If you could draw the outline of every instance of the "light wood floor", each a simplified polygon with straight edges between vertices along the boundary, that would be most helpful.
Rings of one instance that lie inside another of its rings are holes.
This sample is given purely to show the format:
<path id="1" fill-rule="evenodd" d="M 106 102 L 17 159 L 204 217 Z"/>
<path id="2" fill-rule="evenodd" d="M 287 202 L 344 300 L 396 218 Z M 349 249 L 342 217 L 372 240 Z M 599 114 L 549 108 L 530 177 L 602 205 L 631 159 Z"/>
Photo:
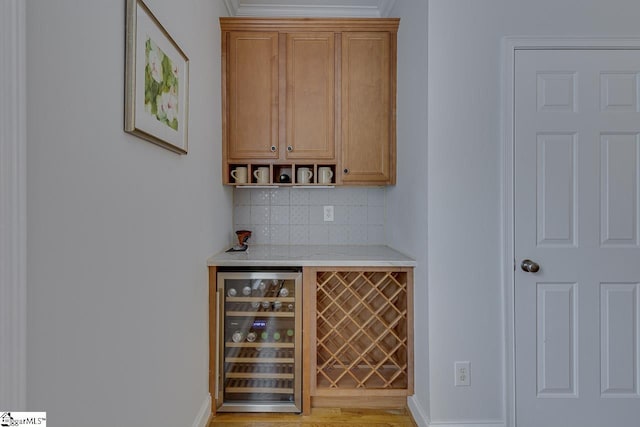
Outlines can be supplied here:
<path id="1" fill-rule="evenodd" d="M 241 414 L 237 413 L 218 414 L 209 422 L 209 427 L 225 426 L 230 427 L 277 427 L 281 426 L 288 427 L 389 427 L 417 427 L 408 410 L 345 409 L 335 408 L 314 408 L 309 416 L 290 414 Z"/>

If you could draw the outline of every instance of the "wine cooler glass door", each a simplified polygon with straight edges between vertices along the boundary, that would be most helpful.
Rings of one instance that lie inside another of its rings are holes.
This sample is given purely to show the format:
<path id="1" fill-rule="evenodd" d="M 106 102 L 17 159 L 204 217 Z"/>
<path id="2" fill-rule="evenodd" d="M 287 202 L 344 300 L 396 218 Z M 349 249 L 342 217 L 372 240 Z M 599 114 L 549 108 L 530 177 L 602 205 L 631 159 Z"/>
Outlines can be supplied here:
<path id="1" fill-rule="evenodd" d="M 301 273 L 289 273 L 225 272 L 218 274 L 219 328 L 218 339 L 218 393 L 219 411 L 258 412 L 301 412 L 301 306 Z"/>

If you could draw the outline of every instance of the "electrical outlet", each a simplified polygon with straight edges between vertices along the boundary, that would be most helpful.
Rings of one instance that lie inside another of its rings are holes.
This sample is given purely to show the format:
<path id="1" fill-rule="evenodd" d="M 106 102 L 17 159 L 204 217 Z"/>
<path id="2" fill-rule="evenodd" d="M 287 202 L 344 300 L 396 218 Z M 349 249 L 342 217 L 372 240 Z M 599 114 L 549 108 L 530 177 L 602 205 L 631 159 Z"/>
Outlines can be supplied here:
<path id="1" fill-rule="evenodd" d="M 330 205 L 331 206 L 325 206 L 323 207 L 324 217 L 324 221 L 327 222 L 333 222 L 334 220 L 334 206 Z"/>
<path id="2" fill-rule="evenodd" d="M 470 386 L 470 361 L 455 361 L 454 364 L 455 375 L 454 384 L 456 387 L 463 386 Z"/>

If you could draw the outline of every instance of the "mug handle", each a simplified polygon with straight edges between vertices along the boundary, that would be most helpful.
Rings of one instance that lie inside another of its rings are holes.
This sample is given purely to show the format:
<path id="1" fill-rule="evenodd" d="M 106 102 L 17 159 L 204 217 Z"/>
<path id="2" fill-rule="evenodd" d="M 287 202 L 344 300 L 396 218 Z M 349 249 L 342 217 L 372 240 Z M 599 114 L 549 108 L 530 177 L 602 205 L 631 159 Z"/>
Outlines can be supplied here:
<path id="1" fill-rule="evenodd" d="M 329 172 L 329 177 L 330 181 L 332 179 L 334 175 L 332 171 L 330 169 Z"/>
<path id="2" fill-rule="evenodd" d="M 237 177 L 237 171 L 238 170 L 234 169 L 230 172 L 231 177 L 235 180 L 239 179 Z"/>
<path id="3" fill-rule="evenodd" d="M 261 179 L 259 177 L 259 170 L 256 169 L 253 173 L 253 175 L 256 179 L 257 180 Z"/>
<path id="4" fill-rule="evenodd" d="M 306 171 L 308 176 L 309 181 L 311 181 L 311 180 L 313 176 L 313 172 L 311 170 L 307 170 L 309 171 Z"/>

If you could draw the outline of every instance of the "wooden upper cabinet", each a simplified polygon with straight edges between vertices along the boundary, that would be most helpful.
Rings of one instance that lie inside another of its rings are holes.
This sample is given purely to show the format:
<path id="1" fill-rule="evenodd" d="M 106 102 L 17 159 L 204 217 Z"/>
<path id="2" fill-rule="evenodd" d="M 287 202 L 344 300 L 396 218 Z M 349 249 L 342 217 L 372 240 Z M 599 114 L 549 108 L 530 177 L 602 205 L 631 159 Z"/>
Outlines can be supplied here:
<path id="1" fill-rule="evenodd" d="M 224 112 L 228 121 L 227 156 L 231 159 L 278 159 L 278 94 L 278 32 L 232 32 L 228 35 L 227 66 L 226 75 L 228 82 L 226 93 L 228 104 Z"/>
<path id="2" fill-rule="evenodd" d="M 309 32 L 307 33 L 287 33 L 286 39 L 286 159 L 335 159 L 335 77 L 335 65 L 334 32 Z"/>
<path id="3" fill-rule="evenodd" d="M 395 185 L 396 44 L 398 18 L 220 18 L 222 40 L 223 182 L 232 185 L 231 170 L 240 167 L 248 167 L 250 184 L 255 183 L 252 172 L 260 167 L 269 166 L 271 184 L 295 185 L 296 181 L 281 183 L 277 179 L 283 169 L 294 178 L 297 167 L 309 167 L 315 172 L 311 184 L 319 184 L 317 177 L 320 166 L 328 167 L 334 172 L 333 185 Z"/>
<path id="4" fill-rule="evenodd" d="M 390 36 L 388 32 L 344 32 L 342 36 L 341 94 L 342 98 L 342 182 L 347 183 L 374 183 L 389 184 L 395 182 L 395 165 L 392 165 L 395 157 L 395 129 L 393 125 L 395 110 L 395 95 L 391 80 L 392 72 L 395 68 L 395 59 L 392 62 Z"/>

